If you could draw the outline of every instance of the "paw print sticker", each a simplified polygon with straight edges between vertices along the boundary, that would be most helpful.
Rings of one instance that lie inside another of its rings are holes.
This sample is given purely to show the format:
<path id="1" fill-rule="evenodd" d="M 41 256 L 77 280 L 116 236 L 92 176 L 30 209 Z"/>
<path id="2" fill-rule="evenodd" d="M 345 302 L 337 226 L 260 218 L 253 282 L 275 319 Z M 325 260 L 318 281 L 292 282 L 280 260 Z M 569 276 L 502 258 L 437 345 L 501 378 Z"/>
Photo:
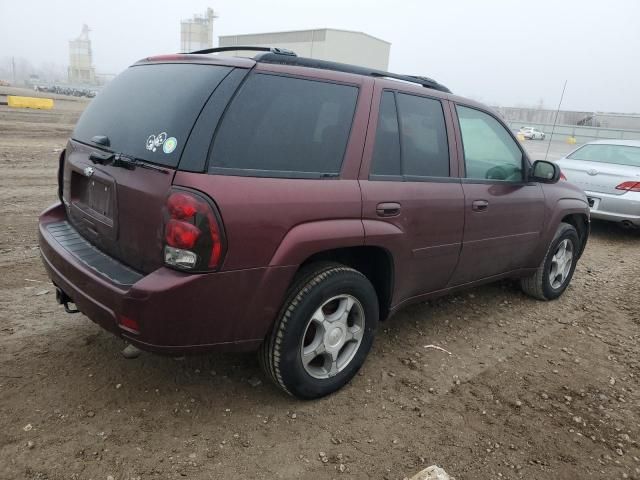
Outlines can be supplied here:
<path id="1" fill-rule="evenodd" d="M 167 138 L 167 132 L 162 132 L 157 135 L 153 134 L 148 137 L 146 141 L 146 149 L 150 151 L 154 152 L 164 143 Z"/>

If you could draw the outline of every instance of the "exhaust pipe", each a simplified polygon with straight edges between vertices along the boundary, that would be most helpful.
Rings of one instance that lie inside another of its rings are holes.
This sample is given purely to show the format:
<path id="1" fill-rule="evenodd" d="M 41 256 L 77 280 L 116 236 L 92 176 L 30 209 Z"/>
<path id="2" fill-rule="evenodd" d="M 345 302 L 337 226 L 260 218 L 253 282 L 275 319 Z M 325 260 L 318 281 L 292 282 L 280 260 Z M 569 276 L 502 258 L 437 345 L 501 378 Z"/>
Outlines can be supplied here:
<path id="1" fill-rule="evenodd" d="M 63 290 L 56 286 L 56 300 L 58 304 L 63 305 L 66 312 L 70 314 L 79 313 L 79 310 L 76 308 L 71 309 L 68 305 L 70 303 L 74 303 L 73 301 Z"/>

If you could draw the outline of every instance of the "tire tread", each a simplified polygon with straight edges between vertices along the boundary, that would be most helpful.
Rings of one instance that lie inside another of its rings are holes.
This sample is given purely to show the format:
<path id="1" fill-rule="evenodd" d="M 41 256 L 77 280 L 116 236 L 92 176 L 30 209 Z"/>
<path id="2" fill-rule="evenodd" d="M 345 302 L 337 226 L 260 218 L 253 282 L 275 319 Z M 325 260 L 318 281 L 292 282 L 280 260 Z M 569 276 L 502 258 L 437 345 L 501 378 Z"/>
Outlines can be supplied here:
<path id="1" fill-rule="evenodd" d="M 261 347 L 259 354 L 260 362 L 265 373 L 269 376 L 270 380 L 288 394 L 294 396 L 284 383 L 280 371 L 281 343 L 285 331 L 294 312 L 304 297 L 310 293 L 312 289 L 335 274 L 346 272 L 354 273 L 366 278 L 361 272 L 341 264 L 330 262 L 323 262 L 312 265 L 301 271 L 293 282 L 278 318 L 271 332 L 267 336 Z"/>
<path id="2" fill-rule="evenodd" d="M 557 238 L 561 236 L 565 231 L 575 229 L 573 226 L 565 222 L 561 222 L 552 240 L 542 261 L 534 274 L 520 279 L 520 286 L 524 293 L 534 298 L 545 301 L 550 299 L 544 293 L 543 284 L 547 259 Z"/>

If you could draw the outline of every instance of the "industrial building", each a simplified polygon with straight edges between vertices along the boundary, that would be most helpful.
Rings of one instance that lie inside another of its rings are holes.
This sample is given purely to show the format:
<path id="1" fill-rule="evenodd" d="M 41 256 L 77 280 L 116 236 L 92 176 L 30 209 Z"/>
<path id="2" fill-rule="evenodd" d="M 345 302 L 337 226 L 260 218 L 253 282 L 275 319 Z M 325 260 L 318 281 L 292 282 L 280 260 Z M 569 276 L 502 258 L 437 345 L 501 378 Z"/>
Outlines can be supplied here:
<path id="1" fill-rule="evenodd" d="M 534 108 L 516 107 L 493 107 L 505 121 L 516 123 L 520 122 L 524 125 L 551 125 L 554 123 L 561 125 L 572 125 L 584 127 L 594 127 L 625 130 L 640 130 L 640 114 L 629 114 L 602 112 L 584 111 L 571 111 Z"/>
<path id="2" fill-rule="evenodd" d="M 212 9 L 208 7 L 204 15 L 195 15 L 190 19 L 181 21 L 181 52 L 187 52 L 209 48 L 213 47 L 213 22 L 217 17 Z"/>
<path id="3" fill-rule="evenodd" d="M 390 43 L 362 32 L 326 28 L 320 29 L 277 32 L 223 36 L 219 37 L 219 47 L 248 46 L 263 46 L 283 48 L 292 50 L 301 56 L 317 59 L 353 64 L 375 69 L 388 70 L 390 47 Z M 250 56 L 254 53 L 237 52 L 237 55 Z"/>
<path id="4" fill-rule="evenodd" d="M 95 69 L 93 65 L 91 42 L 89 38 L 89 27 L 85 24 L 82 29 L 80 36 L 69 42 L 69 57 L 68 78 L 69 84 L 95 84 L 96 78 Z"/>

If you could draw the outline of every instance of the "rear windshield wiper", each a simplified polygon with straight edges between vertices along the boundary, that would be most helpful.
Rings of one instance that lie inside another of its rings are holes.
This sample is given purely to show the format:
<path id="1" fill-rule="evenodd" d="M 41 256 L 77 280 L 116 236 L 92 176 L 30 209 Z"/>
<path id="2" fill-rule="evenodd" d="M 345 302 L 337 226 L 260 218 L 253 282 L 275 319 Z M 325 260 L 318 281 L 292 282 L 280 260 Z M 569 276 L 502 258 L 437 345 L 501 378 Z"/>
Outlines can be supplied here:
<path id="1" fill-rule="evenodd" d="M 103 155 L 94 152 L 89 155 L 89 159 L 94 163 L 104 165 L 111 165 L 111 166 L 124 168 L 129 170 L 133 170 L 137 167 L 153 170 L 157 171 L 161 173 L 167 174 L 170 172 L 166 169 L 155 165 L 135 157 L 131 157 L 120 153 L 110 153 Z"/>

